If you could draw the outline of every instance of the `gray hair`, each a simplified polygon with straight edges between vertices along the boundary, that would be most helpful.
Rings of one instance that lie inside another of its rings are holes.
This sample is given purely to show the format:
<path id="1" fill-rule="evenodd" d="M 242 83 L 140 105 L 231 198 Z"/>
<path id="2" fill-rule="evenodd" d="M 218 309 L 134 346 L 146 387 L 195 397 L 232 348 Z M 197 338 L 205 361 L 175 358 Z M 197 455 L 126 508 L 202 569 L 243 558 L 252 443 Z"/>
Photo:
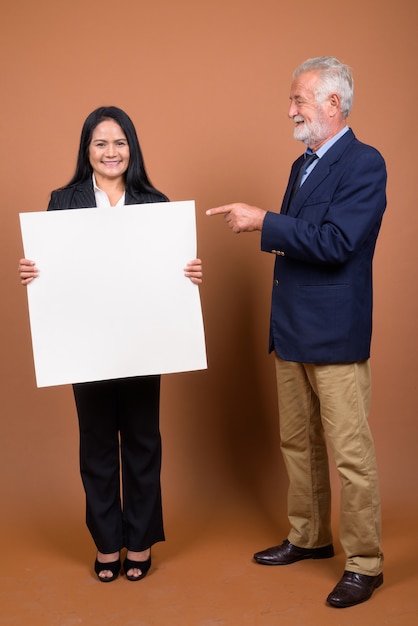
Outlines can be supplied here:
<path id="1" fill-rule="evenodd" d="M 318 103 L 322 102 L 332 93 L 337 93 L 341 99 L 341 111 L 345 119 L 350 112 L 353 103 L 354 85 L 350 68 L 334 57 L 326 56 L 308 59 L 298 66 L 294 72 L 293 77 L 296 78 L 301 74 L 305 72 L 315 71 L 319 73 L 320 80 L 315 91 L 315 96 Z"/>

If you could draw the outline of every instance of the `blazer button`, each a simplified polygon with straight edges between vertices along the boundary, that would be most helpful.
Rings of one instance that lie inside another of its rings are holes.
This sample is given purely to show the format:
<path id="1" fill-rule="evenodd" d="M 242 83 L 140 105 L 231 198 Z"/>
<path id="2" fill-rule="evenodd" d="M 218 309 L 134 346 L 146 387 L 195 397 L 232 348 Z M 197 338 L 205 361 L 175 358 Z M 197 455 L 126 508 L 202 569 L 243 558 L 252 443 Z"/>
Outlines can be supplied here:
<path id="1" fill-rule="evenodd" d="M 273 283 L 275 287 L 276 285 L 276 288 L 279 284 L 279 280 L 278 279 L 274 279 Z"/>

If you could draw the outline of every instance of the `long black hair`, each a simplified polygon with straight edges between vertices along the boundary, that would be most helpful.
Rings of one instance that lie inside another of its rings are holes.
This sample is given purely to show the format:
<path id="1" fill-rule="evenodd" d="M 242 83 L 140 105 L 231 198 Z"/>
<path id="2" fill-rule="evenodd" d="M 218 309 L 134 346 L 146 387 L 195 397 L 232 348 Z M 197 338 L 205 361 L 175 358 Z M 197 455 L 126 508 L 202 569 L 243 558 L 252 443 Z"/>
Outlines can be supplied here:
<path id="1" fill-rule="evenodd" d="M 109 119 L 113 120 L 120 126 L 126 137 L 129 147 L 130 154 L 129 163 L 125 176 L 125 182 L 126 190 L 131 193 L 140 192 L 149 192 L 154 194 L 161 195 L 162 200 L 167 198 L 153 186 L 148 177 L 134 124 L 128 115 L 121 109 L 114 106 L 107 106 L 98 108 L 88 115 L 83 125 L 81 133 L 79 149 L 75 173 L 70 181 L 65 187 L 69 187 L 76 184 L 83 182 L 91 178 L 93 170 L 89 158 L 89 149 L 94 129 L 102 122 Z"/>

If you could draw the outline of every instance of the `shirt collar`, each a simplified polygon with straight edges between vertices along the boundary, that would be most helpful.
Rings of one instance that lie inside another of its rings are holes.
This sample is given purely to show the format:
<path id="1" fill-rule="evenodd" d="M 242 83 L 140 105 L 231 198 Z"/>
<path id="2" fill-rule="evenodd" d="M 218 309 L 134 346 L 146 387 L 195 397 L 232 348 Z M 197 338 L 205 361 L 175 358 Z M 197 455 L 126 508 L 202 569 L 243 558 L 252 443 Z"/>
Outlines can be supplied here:
<path id="1" fill-rule="evenodd" d="M 94 193 L 95 194 L 96 206 L 99 208 L 110 207 L 111 205 L 109 199 L 107 195 L 103 190 L 98 187 L 95 177 L 94 173 L 92 173 L 92 178 Z M 119 200 L 115 206 L 123 206 L 125 203 L 125 192 Z"/>
<path id="2" fill-rule="evenodd" d="M 319 148 L 315 153 L 320 159 L 345 133 L 349 131 L 349 127 L 345 126 L 340 132 L 335 135 Z M 307 148 L 306 154 L 312 154 L 311 148 Z"/>
<path id="3" fill-rule="evenodd" d="M 94 191 L 101 191 L 99 187 L 97 185 L 94 173 L 92 173 L 92 178 Z"/>

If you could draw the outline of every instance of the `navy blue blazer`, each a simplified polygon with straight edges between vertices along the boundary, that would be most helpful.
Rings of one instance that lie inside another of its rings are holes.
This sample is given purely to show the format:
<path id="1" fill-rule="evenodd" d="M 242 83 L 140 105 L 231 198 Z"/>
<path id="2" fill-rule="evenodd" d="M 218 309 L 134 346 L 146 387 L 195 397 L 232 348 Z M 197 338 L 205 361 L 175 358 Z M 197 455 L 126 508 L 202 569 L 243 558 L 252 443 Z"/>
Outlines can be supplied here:
<path id="1" fill-rule="evenodd" d="M 312 363 L 337 363 L 361 361 L 369 358 L 372 329 L 372 261 L 383 214 L 386 207 L 386 168 L 384 160 L 377 150 L 358 141 L 350 129 L 322 157 L 288 206 L 292 187 L 302 158 L 297 159 L 292 167 L 280 214 L 267 212 L 262 229 L 261 250 L 276 254 L 273 284 L 269 348 L 285 360 Z"/>

